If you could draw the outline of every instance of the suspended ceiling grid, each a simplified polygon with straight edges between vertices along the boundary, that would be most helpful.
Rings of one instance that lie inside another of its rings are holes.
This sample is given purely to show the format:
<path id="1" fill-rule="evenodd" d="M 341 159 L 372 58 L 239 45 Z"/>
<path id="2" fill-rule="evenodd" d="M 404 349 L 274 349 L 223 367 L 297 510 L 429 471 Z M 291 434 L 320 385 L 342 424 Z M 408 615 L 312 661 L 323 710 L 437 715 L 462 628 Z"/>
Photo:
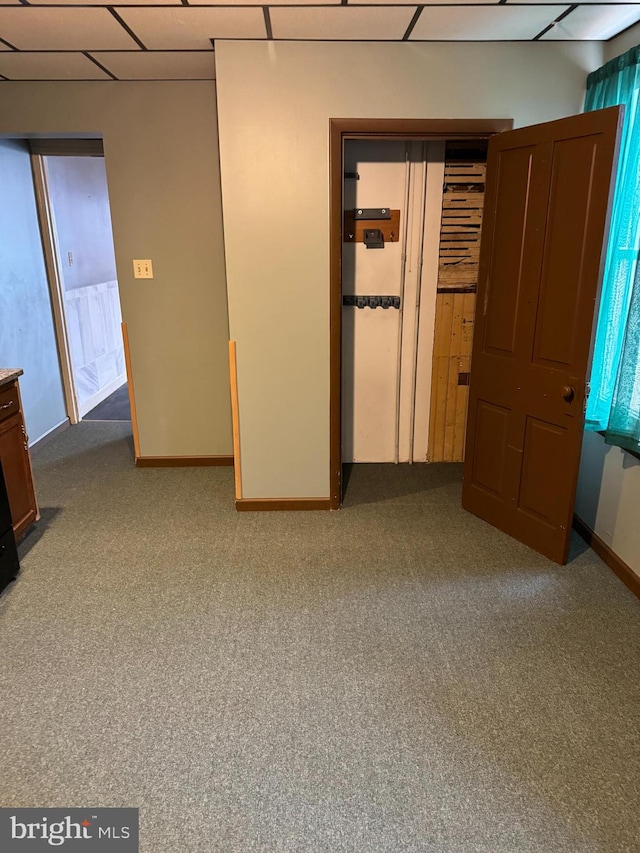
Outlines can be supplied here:
<path id="1" fill-rule="evenodd" d="M 273 0 L 267 5 L 228 1 L 217 3 L 206 0 L 126 0 L 109 5 L 102 0 L 68 0 L 64 3 L 50 1 L 4 0 L 0 4 L 0 80 L 124 80 L 215 79 L 215 39 L 380 42 L 609 40 L 640 20 L 640 3 L 609 2 L 571 4 L 552 2 L 533 3 L 509 0 L 491 3 L 471 0 L 414 4 L 392 0 L 336 0 L 320 4 L 309 0 Z"/>

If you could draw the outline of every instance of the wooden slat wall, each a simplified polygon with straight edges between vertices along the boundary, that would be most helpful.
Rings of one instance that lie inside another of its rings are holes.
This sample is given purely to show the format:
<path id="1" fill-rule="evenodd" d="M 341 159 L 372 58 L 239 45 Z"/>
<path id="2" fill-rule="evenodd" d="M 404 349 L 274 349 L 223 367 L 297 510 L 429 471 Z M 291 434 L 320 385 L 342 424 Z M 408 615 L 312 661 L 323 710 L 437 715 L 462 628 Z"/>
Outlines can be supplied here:
<path id="1" fill-rule="evenodd" d="M 440 261 L 436 310 L 428 458 L 430 462 L 451 462 L 463 460 L 468 396 L 468 379 L 470 371 L 478 266 L 486 165 L 482 163 L 451 162 L 445 164 L 445 177 L 440 244 Z"/>
<path id="2" fill-rule="evenodd" d="M 429 447 L 428 461 L 462 461 L 464 453 L 465 428 L 468 397 L 468 384 L 458 384 L 466 381 L 470 371 L 475 303 L 475 293 L 438 293 L 436 304 L 435 336 L 431 396 Z"/>
<path id="3" fill-rule="evenodd" d="M 443 198 L 438 289 L 466 287 L 473 287 L 477 286 L 479 252 L 486 169 L 486 163 L 456 163 L 445 163 L 445 180 Z"/>

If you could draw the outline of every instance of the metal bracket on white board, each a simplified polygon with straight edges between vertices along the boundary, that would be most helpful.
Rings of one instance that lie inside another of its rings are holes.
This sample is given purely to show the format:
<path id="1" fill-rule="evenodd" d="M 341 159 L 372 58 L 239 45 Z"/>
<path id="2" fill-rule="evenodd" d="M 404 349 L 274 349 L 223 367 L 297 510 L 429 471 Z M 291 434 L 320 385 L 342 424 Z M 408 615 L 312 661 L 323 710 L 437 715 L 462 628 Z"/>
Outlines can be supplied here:
<path id="1" fill-rule="evenodd" d="M 391 212 L 389 208 L 378 208 L 374 209 L 368 208 L 356 208 L 354 212 L 354 220 L 391 220 Z"/>

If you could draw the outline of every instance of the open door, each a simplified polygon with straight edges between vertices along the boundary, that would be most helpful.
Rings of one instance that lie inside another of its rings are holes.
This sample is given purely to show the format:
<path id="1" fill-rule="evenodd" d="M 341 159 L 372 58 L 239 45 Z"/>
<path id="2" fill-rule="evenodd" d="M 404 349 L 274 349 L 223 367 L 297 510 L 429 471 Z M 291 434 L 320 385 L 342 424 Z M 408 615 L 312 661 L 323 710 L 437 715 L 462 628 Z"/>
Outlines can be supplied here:
<path id="1" fill-rule="evenodd" d="M 622 110 L 616 107 L 498 134 L 489 141 L 485 204 L 471 378 L 462 503 L 463 507 L 560 564 L 567 560 L 580 458 L 595 309 L 598 300 Z"/>

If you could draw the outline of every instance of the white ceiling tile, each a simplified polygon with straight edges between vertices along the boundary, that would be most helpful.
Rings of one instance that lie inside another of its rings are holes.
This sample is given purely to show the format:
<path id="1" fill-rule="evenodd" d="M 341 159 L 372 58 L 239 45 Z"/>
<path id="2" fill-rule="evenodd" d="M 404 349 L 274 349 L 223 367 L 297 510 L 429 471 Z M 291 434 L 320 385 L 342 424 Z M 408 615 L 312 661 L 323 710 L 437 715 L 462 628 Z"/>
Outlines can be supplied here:
<path id="1" fill-rule="evenodd" d="M 542 40 L 607 40 L 640 20 L 640 5 L 580 5 L 542 37 Z"/>
<path id="2" fill-rule="evenodd" d="M 381 7 L 367 8 L 348 6 L 341 6 L 337 8 L 320 7 L 308 8 L 287 7 L 271 8 L 270 14 L 274 39 L 353 40 L 398 40 L 402 38 L 415 12 L 415 6 L 386 8 Z"/>
<path id="3" fill-rule="evenodd" d="M 598 4 L 625 5 L 634 5 L 636 0 L 599 0 Z M 509 5 L 526 4 L 531 4 L 534 0 L 505 0 Z M 536 3 L 547 4 L 553 4 L 557 3 L 557 0 L 535 0 Z"/>
<path id="4" fill-rule="evenodd" d="M 478 4 L 485 5 L 490 4 L 497 5 L 501 0 L 421 0 L 421 5 L 473 5 Z M 349 5 L 407 5 L 408 0 L 348 0 Z M 526 1 L 531 3 L 531 0 Z M 548 1 L 553 2 L 553 0 Z"/>
<path id="5" fill-rule="evenodd" d="M 120 6 L 124 5 L 151 6 L 165 5 L 182 6 L 181 0 L 29 0 L 31 6 L 58 6 L 62 5 L 67 6 Z M 1 3 L 5 0 L 0 0 Z"/>
<path id="6" fill-rule="evenodd" d="M 245 6 L 250 5 L 261 6 L 268 5 L 269 7 L 281 5 L 296 5 L 300 6 L 311 5 L 317 5 L 320 3 L 323 5 L 340 5 L 341 0 L 268 0 L 268 3 L 263 0 L 189 0 L 189 6 L 205 5 L 208 6 L 214 5 L 225 6 Z"/>
<path id="7" fill-rule="evenodd" d="M 1 7 L 0 12 L 0 37 L 22 50 L 82 50 L 139 49 L 135 42 L 113 16 L 106 9 L 92 8 L 43 8 L 27 7 L 15 8 Z"/>
<path id="8" fill-rule="evenodd" d="M 46 53 L 13 52 L 0 54 L 0 74 L 11 80 L 80 80 L 111 79 L 98 66 L 81 53 Z"/>
<path id="9" fill-rule="evenodd" d="M 492 6 L 462 7 L 452 5 L 447 7 L 425 7 L 410 36 L 410 40 L 488 40 L 530 40 L 538 34 L 552 21 L 567 9 L 568 5 L 551 5 L 510 7 L 506 5 Z"/>
<path id="10" fill-rule="evenodd" d="M 93 57 L 120 80 L 215 79 L 215 55 L 213 50 L 198 52 L 194 51 L 186 52 L 175 51 L 171 52 L 149 51 L 92 53 Z"/>
<path id="11" fill-rule="evenodd" d="M 197 8 L 184 6 L 179 8 L 120 8 L 119 13 L 123 19 L 149 49 L 161 50 L 182 49 L 204 49 L 211 48 L 210 39 L 218 38 L 223 39 L 258 39 L 267 37 L 262 8 Z"/>

